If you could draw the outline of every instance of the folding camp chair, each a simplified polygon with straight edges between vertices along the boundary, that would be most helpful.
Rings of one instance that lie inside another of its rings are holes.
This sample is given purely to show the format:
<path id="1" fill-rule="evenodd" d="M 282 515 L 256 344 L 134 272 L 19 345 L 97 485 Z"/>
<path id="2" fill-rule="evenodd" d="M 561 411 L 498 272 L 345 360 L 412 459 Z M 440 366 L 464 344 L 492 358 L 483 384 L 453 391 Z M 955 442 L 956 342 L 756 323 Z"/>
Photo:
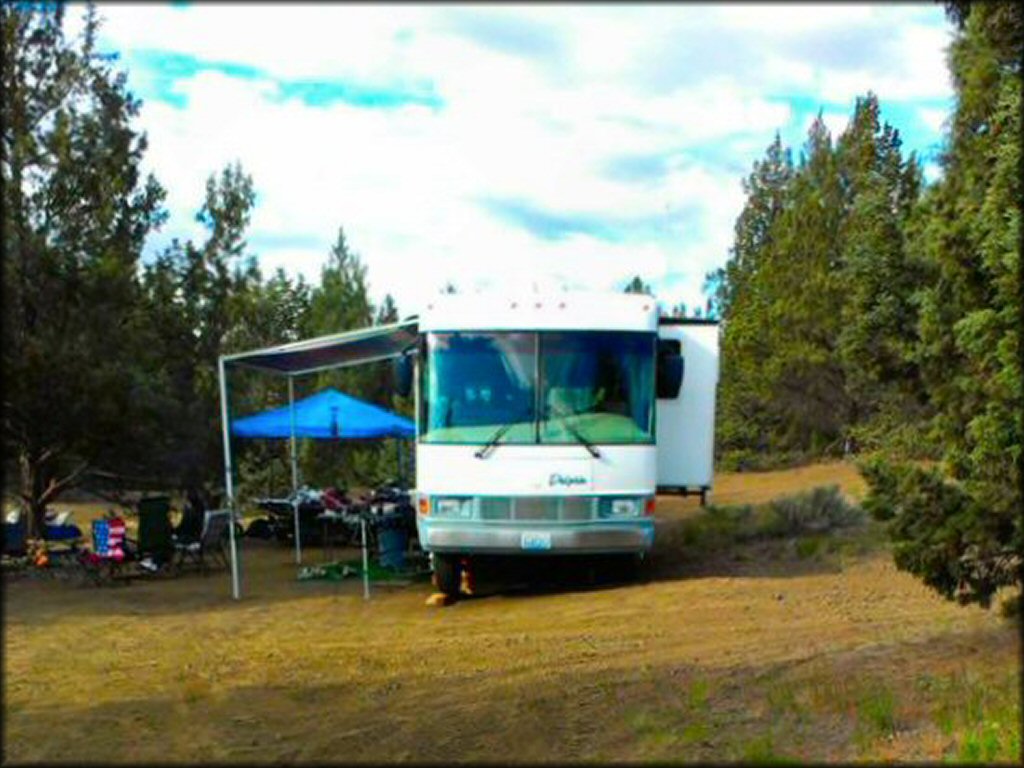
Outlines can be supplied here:
<path id="1" fill-rule="evenodd" d="M 175 546 L 170 518 L 170 498 L 165 496 L 141 499 L 138 503 L 139 524 L 137 548 L 138 552 L 138 565 L 141 571 L 152 573 L 168 573 L 174 564 Z"/>
<path id="2" fill-rule="evenodd" d="M 198 541 L 187 542 L 183 541 L 175 544 L 178 554 L 178 568 L 182 567 L 187 560 L 195 562 L 204 574 L 208 573 L 210 561 L 218 560 L 225 568 L 228 564 L 226 549 L 226 541 L 228 534 L 228 526 L 231 521 L 231 510 L 212 510 L 206 512 L 201 536 Z"/>
<path id="3" fill-rule="evenodd" d="M 124 519 L 116 517 L 96 519 L 92 523 L 92 551 L 82 553 L 80 561 L 83 565 L 86 577 L 91 579 L 97 585 L 108 584 L 121 577 L 126 582 L 131 578 L 126 568 L 126 563 L 130 560 L 126 546 L 126 529 Z"/>
<path id="4" fill-rule="evenodd" d="M 173 537 L 176 544 L 186 544 L 200 541 L 204 525 L 206 506 L 199 492 L 193 489 L 189 491 L 186 503 L 183 510 L 181 519 L 173 531 Z"/>

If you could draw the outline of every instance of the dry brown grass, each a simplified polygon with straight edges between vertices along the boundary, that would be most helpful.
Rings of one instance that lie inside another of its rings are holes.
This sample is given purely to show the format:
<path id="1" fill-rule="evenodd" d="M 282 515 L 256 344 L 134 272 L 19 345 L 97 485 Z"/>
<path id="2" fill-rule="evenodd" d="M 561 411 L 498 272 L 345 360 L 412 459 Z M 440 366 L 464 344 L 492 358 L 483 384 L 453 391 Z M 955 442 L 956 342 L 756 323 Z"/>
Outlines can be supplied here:
<path id="1" fill-rule="evenodd" d="M 363 602 L 359 583 L 298 582 L 288 548 L 246 541 L 243 559 L 244 600 L 232 602 L 226 573 L 100 589 L 26 580 L 5 584 L 4 761 L 440 761 L 691 760 L 761 758 L 784 755 L 807 759 L 938 759 L 956 747 L 959 732 L 936 721 L 939 699 L 915 685 L 926 675 L 940 682 L 955 674 L 1002 684 L 1018 665 L 1016 631 L 993 612 L 953 606 L 895 568 L 884 551 L 846 560 L 712 560 L 695 575 L 666 573 L 632 585 L 538 592 L 500 591 L 441 609 L 424 606 L 430 585 L 375 586 L 372 601 Z M 853 497 L 863 490 L 852 466 L 831 464 L 780 472 L 720 476 L 713 498 L 716 504 L 753 503 L 814 485 L 836 483 Z M 878 680 L 894 692 L 898 726 L 894 735 L 857 726 L 879 707 L 876 689 L 851 684 Z M 696 499 L 661 499 L 658 512 L 665 525 L 697 512 Z"/>

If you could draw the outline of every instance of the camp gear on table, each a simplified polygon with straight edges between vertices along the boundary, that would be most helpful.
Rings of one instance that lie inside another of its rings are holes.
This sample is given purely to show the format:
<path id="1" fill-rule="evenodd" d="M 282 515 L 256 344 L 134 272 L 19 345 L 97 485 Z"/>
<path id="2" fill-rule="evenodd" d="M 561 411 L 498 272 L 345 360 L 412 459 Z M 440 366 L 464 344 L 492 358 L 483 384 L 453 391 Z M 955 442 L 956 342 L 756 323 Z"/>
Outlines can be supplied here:
<path id="1" fill-rule="evenodd" d="M 268 520 L 274 536 L 280 542 L 290 542 L 294 540 L 294 518 L 296 506 L 298 507 L 300 534 L 302 541 L 308 543 L 318 543 L 322 535 L 322 530 L 318 516 L 325 510 L 321 491 L 308 487 L 303 487 L 286 497 L 276 498 L 267 497 L 255 499 L 254 503 L 268 513 Z"/>

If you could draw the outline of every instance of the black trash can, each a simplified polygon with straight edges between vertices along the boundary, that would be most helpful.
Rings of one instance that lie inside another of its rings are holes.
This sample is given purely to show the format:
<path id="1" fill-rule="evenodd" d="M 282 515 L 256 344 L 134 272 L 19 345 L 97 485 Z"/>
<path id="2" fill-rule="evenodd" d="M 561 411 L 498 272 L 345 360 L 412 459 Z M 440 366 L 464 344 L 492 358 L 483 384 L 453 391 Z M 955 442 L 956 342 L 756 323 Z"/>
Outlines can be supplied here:
<path id="1" fill-rule="evenodd" d="M 403 514 L 395 512 L 380 516 L 375 522 L 378 544 L 378 558 L 381 566 L 399 569 L 405 567 L 406 553 L 408 546 L 408 535 Z"/>

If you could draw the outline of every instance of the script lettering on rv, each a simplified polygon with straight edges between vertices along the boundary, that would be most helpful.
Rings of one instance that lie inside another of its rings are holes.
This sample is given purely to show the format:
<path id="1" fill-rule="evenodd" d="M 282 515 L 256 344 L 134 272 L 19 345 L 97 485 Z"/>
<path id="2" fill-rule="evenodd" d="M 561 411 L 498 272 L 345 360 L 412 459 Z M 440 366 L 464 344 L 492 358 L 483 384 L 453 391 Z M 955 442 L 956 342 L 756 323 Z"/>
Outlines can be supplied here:
<path id="1" fill-rule="evenodd" d="M 565 475 L 558 473 L 552 473 L 549 478 L 549 487 L 565 486 L 569 487 L 577 485 L 586 485 L 588 481 L 585 477 L 577 475 Z"/>

